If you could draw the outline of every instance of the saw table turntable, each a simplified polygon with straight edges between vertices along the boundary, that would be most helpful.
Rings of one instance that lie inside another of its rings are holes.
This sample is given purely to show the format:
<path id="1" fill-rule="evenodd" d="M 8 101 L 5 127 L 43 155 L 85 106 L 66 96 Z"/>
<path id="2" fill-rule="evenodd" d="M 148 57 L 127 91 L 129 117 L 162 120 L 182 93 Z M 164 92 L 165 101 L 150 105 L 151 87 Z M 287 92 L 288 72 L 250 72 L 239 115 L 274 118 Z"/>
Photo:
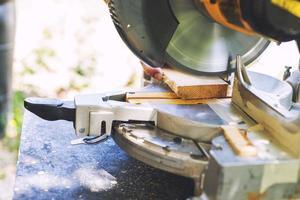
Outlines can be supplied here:
<path id="1" fill-rule="evenodd" d="M 108 4 L 112 18 L 120 35 L 131 50 L 142 60 L 152 66 L 172 66 L 212 80 L 218 77 L 219 85 L 203 96 L 205 87 L 198 91 L 199 96 L 191 99 L 175 85 L 164 76 L 164 82 L 168 84 L 175 93 L 162 83 L 153 83 L 139 91 L 129 91 L 107 94 L 77 95 L 73 101 L 63 101 L 51 99 L 29 98 L 25 100 L 25 108 L 42 118 L 50 121 L 65 120 L 73 122 L 76 133 L 80 138 L 71 142 L 74 144 L 99 142 L 111 136 L 118 146 L 134 158 L 156 168 L 193 179 L 195 183 L 195 195 L 200 199 L 291 199 L 300 198 L 300 181 L 299 177 L 300 163 L 300 109 L 297 98 L 299 94 L 299 71 L 294 72 L 291 77 L 284 81 L 259 73 L 248 70 L 245 66 L 251 63 L 267 48 L 269 41 L 253 34 L 256 33 L 278 41 L 297 40 L 299 46 L 300 30 L 300 13 L 285 5 L 290 4 L 300 7 L 299 1 L 286 0 L 284 5 L 277 0 L 256 2 L 244 0 L 221 1 L 141 0 L 109 0 Z M 228 92 L 227 87 L 231 87 L 232 91 Z M 192 90 L 188 86 L 185 92 Z M 260 13 L 258 8 L 266 11 Z M 234 80 L 230 77 L 234 74 Z M 285 19 L 285 24 L 281 23 Z"/>

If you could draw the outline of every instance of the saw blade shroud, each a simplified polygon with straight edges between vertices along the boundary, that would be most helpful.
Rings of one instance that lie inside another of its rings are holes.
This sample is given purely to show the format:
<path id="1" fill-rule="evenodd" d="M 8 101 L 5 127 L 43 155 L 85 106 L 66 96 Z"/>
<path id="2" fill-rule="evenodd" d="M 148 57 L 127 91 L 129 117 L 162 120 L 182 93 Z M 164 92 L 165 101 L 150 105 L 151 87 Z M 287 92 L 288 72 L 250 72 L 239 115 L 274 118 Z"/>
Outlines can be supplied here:
<path id="1" fill-rule="evenodd" d="M 158 67 L 167 65 L 182 69 L 197 74 L 219 74 L 234 70 L 235 66 L 235 59 L 228 65 L 229 58 L 234 58 L 238 55 L 242 55 L 243 60 L 246 65 L 252 63 L 267 47 L 270 42 L 256 36 L 250 36 L 231 30 L 212 21 L 196 3 L 192 0 L 114 0 L 110 0 L 109 7 L 113 21 L 120 35 L 129 48 L 142 60 L 151 66 Z"/>

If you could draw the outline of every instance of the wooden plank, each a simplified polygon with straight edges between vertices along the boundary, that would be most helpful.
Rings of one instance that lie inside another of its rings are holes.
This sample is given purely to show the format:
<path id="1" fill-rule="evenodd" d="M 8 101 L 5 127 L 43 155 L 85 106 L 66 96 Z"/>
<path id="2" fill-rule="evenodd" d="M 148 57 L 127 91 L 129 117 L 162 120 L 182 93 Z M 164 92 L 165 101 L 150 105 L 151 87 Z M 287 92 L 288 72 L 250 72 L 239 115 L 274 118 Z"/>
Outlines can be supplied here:
<path id="1" fill-rule="evenodd" d="M 173 92 L 130 92 L 126 94 L 126 98 L 127 100 L 130 99 L 178 99 L 179 97 Z"/>
<path id="2" fill-rule="evenodd" d="M 187 99 L 201 99 L 218 98 L 222 98 L 227 97 L 227 92 L 228 84 L 224 81 L 218 77 L 199 76 L 185 73 L 177 71 L 170 69 L 164 69 L 163 71 L 164 73 L 163 80 L 180 98 Z"/>
<path id="3" fill-rule="evenodd" d="M 127 99 L 127 103 L 128 102 L 132 104 L 143 104 L 147 103 L 152 104 L 167 104 L 184 105 L 190 105 L 201 104 L 216 103 L 219 101 L 216 99 L 203 99 L 193 100 L 175 99 Z"/>
<path id="4" fill-rule="evenodd" d="M 235 152 L 237 154 L 240 156 L 245 157 L 252 157 L 257 155 L 257 150 L 255 146 L 253 146 L 252 142 L 247 138 L 246 134 L 242 133 L 241 132 L 237 127 L 233 126 L 222 126 L 223 131 L 224 135 L 228 142 Z"/>

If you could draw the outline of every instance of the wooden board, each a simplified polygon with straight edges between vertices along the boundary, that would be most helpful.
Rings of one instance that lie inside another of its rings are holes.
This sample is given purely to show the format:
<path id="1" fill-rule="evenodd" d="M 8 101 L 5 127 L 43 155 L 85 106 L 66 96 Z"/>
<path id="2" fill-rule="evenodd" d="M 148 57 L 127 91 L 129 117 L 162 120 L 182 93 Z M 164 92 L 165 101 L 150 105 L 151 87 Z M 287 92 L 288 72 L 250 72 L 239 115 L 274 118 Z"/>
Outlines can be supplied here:
<path id="1" fill-rule="evenodd" d="M 185 99 L 203 99 L 218 98 L 222 98 L 227 97 L 228 84 L 224 81 L 218 77 L 198 76 L 185 73 L 177 71 L 170 69 L 164 69 L 163 71 L 164 73 L 163 80 L 180 98 Z"/>
<path id="2" fill-rule="evenodd" d="M 127 103 L 128 102 L 132 104 L 142 104 L 146 103 L 153 104 L 166 104 L 183 105 L 187 105 L 204 104 L 212 103 L 216 103 L 219 101 L 216 99 L 197 99 L 193 100 L 177 99 L 127 99 Z"/>
<path id="3" fill-rule="evenodd" d="M 236 154 L 243 157 L 252 157 L 257 155 L 257 150 L 256 148 L 247 137 L 245 134 L 241 133 L 241 132 L 237 127 L 233 126 L 222 126 L 222 127 L 224 134 L 225 137 L 230 145 L 233 149 Z"/>
<path id="4" fill-rule="evenodd" d="M 126 94 L 126 98 L 127 100 L 132 99 L 178 99 L 179 97 L 173 92 L 130 92 Z"/>
<path id="5" fill-rule="evenodd" d="M 182 99 L 177 96 L 174 92 L 130 92 L 126 94 L 126 101 L 132 104 L 141 104 L 145 103 L 156 104 L 166 104 L 185 105 L 206 104 L 210 103 L 210 104 L 219 102 L 219 100 L 217 99 Z"/>

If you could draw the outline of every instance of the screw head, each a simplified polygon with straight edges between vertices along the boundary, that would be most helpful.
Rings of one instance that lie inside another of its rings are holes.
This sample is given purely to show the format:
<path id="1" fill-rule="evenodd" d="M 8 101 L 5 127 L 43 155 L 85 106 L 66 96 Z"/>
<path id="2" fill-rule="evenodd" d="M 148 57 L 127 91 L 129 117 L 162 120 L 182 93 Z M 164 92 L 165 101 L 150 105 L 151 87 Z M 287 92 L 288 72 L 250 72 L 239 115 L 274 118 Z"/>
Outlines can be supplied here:
<path id="1" fill-rule="evenodd" d="M 79 131 L 80 133 L 84 133 L 85 132 L 85 128 L 80 128 Z"/>
<path id="2" fill-rule="evenodd" d="M 224 149 L 223 148 L 221 144 L 218 143 L 214 145 L 216 150 L 220 151 Z"/>

